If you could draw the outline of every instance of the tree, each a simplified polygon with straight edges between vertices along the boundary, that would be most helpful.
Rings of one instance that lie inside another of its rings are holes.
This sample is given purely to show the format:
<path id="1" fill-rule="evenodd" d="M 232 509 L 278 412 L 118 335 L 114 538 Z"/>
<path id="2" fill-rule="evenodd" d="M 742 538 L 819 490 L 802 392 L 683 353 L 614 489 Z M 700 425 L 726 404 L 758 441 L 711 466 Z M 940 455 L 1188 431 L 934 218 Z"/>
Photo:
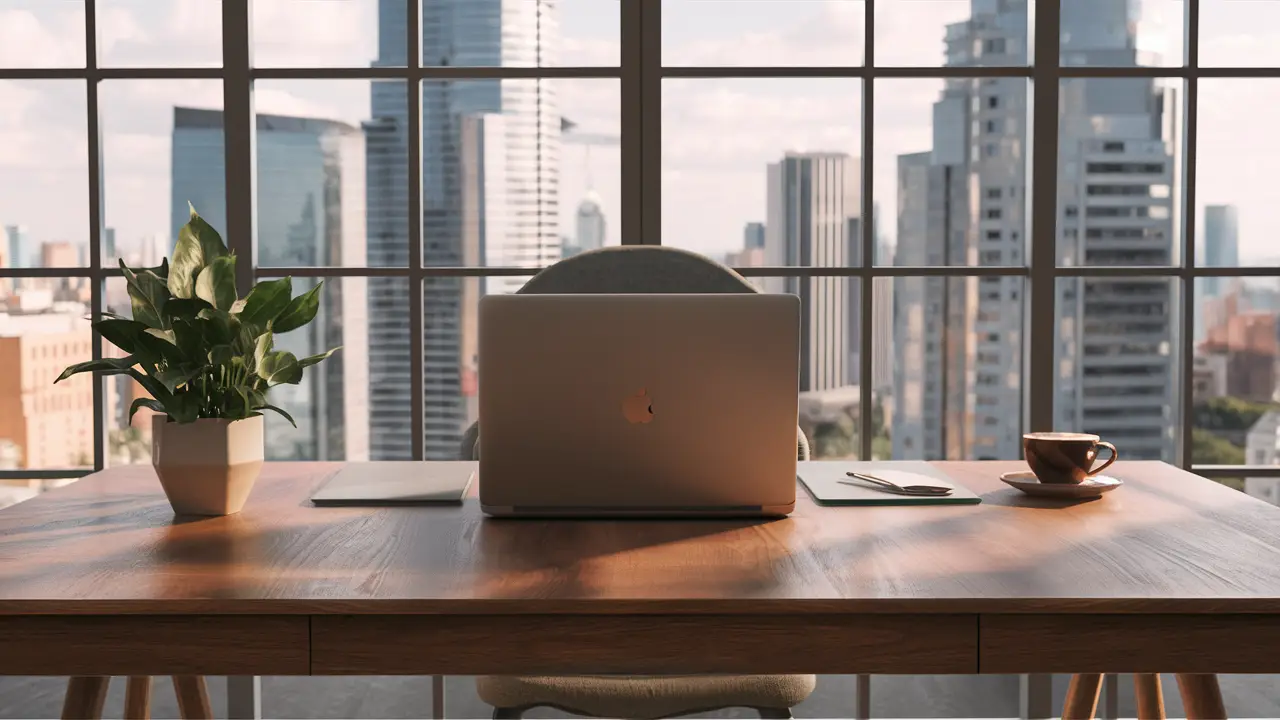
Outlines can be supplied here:
<path id="1" fill-rule="evenodd" d="M 1192 440 L 1192 463 L 1203 464 L 1237 465 L 1245 463 L 1245 452 L 1243 448 L 1211 432 L 1198 427 L 1193 429 Z"/>

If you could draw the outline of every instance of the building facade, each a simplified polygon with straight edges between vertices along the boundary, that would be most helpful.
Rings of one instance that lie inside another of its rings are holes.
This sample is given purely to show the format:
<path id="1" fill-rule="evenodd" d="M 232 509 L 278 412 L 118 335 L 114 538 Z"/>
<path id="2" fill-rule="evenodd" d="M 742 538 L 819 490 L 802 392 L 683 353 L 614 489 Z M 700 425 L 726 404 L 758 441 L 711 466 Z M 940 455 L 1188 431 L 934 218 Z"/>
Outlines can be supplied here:
<path id="1" fill-rule="evenodd" d="M 256 123 L 257 265 L 267 267 L 359 266 L 366 260 L 364 134 L 354 126 L 332 120 L 259 114 Z M 301 384 L 276 386 L 272 391 L 273 403 L 287 409 L 297 422 L 297 429 L 273 414 L 266 417 L 266 449 L 270 460 L 363 460 L 369 458 L 368 345 L 368 302 L 365 278 L 327 280 L 316 319 L 311 324 L 275 338 L 275 347 L 305 357 L 340 345 L 344 349 L 307 371 Z M 209 163 L 221 163 L 224 156 L 222 112 L 178 107 L 174 112 L 172 202 L 173 237 L 189 217 L 188 201 L 216 228 L 225 228 L 225 173 L 211 172 Z M 293 293 L 301 294 L 317 284 L 314 278 L 293 278 Z M 155 241 L 143 241 L 144 250 Z"/>

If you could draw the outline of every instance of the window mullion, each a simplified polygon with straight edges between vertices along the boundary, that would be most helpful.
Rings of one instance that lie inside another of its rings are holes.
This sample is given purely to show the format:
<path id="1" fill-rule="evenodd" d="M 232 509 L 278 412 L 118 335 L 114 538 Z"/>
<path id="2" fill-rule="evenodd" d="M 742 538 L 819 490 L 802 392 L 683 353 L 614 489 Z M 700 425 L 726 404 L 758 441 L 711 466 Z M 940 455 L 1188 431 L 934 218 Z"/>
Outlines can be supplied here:
<path id="1" fill-rule="evenodd" d="M 425 391 L 424 387 L 425 359 L 424 341 L 425 329 L 424 293 L 422 270 L 423 224 L 422 197 L 422 81 L 416 77 L 415 71 L 421 67 L 421 50 L 422 32 L 419 0 L 409 0 L 406 5 L 406 66 L 409 70 L 409 76 L 406 80 L 406 161 L 409 165 L 407 175 L 409 292 L 410 346 L 410 437 L 411 459 L 425 460 Z"/>
<path id="2" fill-rule="evenodd" d="M 1199 0 L 1188 0 L 1185 10 L 1186 53 L 1185 58 L 1189 71 L 1187 78 L 1184 103 L 1181 176 L 1183 192 L 1182 199 L 1182 258 L 1181 298 L 1179 326 L 1182 336 L 1179 345 L 1181 362 L 1174 365 L 1180 369 L 1179 386 L 1181 391 L 1179 452 L 1181 468 L 1191 469 L 1193 460 L 1194 390 L 1195 280 L 1197 258 L 1195 252 L 1196 224 L 1196 161 L 1198 86 Z"/>
<path id="3" fill-rule="evenodd" d="M 253 90 L 251 74 L 250 0 L 222 0 L 222 12 L 223 100 L 224 137 L 226 151 L 225 168 L 226 218 L 225 236 L 228 248 L 237 255 L 236 272 L 237 285 L 243 293 L 253 284 L 256 260 L 254 230 L 256 173 Z"/>
<path id="4" fill-rule="evenodd" d="M 859 337 L 853 340 L 859 343 L 857 356 L 859 360 L 859 399 L 860 459 L 870 461 L 874 436 L 872 383 L 874 354 L 871 350 L 873 335 L 874 310 L 873 305 L 875 276 L 869 273 L 862 275 L 859 284 Z M 857 263 L 869 270 L 875 264 L 875 234 L 873 185 L 874 171 L 873 153 L 874 145 L 874 69 L 863 79 L 861 185 L 861 214 L 859 246 L 861 250 Z M 864 61 L 868 68 L 874 68 L 874 0 L 865 0 L 864 5 Z"/>
<path id="5" fill-rule="evenodd" d="M 102 268 L 102 229 L 104 225 L 103 213 L 101 135 L 96 18 L 96 0 L 85 0 L 85 37 L 87 122 L 88 142 L 89 234 L 89 265 L 91 269 Z M 92 388 L 93 422 L 93 466 L 95 471 L 105 469 L 108 430 L 104 378 L 95 376 Z M 95 275 L 88 279 L 90 286 L 90 316 L 97 319 L 104 309 L 105 280 Z M 91 333 L 91 358 L 96 361 L 103 357 L 102 335 L 95 331 Z"/>
<path id="6" fill-rule="evenodd" d="M 1026 429 L 1032 431 L 1052 430 L 1054 423 L 1056 257 L 1058 128 L 1060 65 L 1060 8 L 1058 0 L 1036 3 L 1034 31 L 1034 56 L 1032 68 L 1033 105 L 1031 123 L 1032 168 L 1029 189 L 1031 197 L 1031 239 L 1029 276 L 1028 349 L 1024 366 L 1029 404 Z"/>

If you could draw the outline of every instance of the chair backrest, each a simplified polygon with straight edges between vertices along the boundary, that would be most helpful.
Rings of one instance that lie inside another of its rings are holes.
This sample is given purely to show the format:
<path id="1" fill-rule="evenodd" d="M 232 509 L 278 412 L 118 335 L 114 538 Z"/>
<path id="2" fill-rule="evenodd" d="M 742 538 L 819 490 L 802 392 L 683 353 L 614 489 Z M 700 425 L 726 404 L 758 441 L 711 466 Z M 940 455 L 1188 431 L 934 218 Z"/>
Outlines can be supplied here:
<path id="1" fill-rule="evenodd" d="M 733 270 L 704 256 L 675 248 L 662 246 L 614 246 L 590 251 L 564 259 L 544 269 L 534 276 L 517 292 L 521 294 L 624 294 L 703 293 L 756 293 L 758 289 Z M 463 435 L 460 448 L 460 457 L 464 459 L 478 459 L 479 441 L 479 424 L 474 422 Z M 808 460 L 809 445 L 802 431 L 797 427 L 797 448 L 799 460 Z"/>

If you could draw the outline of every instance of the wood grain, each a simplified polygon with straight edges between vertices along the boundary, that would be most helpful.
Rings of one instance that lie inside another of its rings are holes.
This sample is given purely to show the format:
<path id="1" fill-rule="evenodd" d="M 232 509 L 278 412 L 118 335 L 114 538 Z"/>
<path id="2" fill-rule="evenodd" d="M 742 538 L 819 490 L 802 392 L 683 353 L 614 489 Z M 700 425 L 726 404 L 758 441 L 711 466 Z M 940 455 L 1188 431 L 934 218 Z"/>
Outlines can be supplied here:
<path id="1" fill-rule="evenodd" d="M 1062 720 L 1091 720 L 1095 717 L 1097 704 L 1103 681 L 1103 674 L 1075 674 L 1071 677 L 1065 698 Z"/>
<path id="2" fill-rule="evenodd" d="M 999 482 L 998 475 L 1019 463 L 939 463 L 940 467 L 984 498 L 980 506 L 828 508 L 815 505 L 801 489 L 794 516 L 774 521 L 623 521 L 483 520 L 477 505 L 395 508 L 314 508 L 307 498 L 337 467 L 333 464 L 269 463 L 242 514 L 184 522 L 174 519 L 150 467 L 117 467 L 0 512 L 0 614 L 295 614 L 478 613 L 525 614 L 1010 613 L 1280 613 L 1280 510 L 1217 484 L 1156 462 L 1117 462 L 1113 471 L 1127 486 L 1097 501 L 1075 504 L 1031 499 Z"/>
<path id="3" fill-rule="evenodd" d="M 936 615 L 923 618 L 890 615 L 726 616 L 610 616 L 579 618 L 560 616 L 320 616 L 313 621 L 313 673 L 320 675 L 369 674 L 570 674 L 603 673 L 654 674 L 717 673 L 976 673 L 976 619 L 968 615 Z"/>
<path id="4" fill-rule="evenodd" d="M 1161 679 L 1159 674 L 1153 673 L 1140 673 L 1134 675 L 1136 712 L 1138 720 L 1165 720 L 1166 716 Z"/>
<path id="5" fill-rule="evenodd" d="M 130 676 L 127 680 L 123 718 L 127 720 L 150 720 L 152 677 L 148 675 L 141 676 Z"/>
<path id="6" fill-rule="evenodd" d="M 1222 720 L 1227 717 L 1223 699 L 1216 674 L 1178 674 L 1176 678 L 1184 707 L 1188 720 Z"/>
<path id="7" fill-rule="evenodd" d="M 110 680 L 110 676 L 77 676 L 69 679 L 61 717 L 65 720 L 97 720 L 102 717 L 108 688 Z"/>
<path id="8" fill-rule="evenodd" d="M 213 715 L 204 677 L 188 675 L 176 675 L 172 678 L 180 714 L 183 720 L 212 720 Z"/>
<path id="9" fill-rule="evenodd" d="M 0 616 L 0 675 L 166 675 L 175 673 L 209 675 L 254 674 L 307 674 L 309 667 L 309 623 L 307 617 L 235 616 L 227 617 L 157 616 Z"/>
<path id="10" fill-rule="evenodd" d="M 1214 673 L 1280 673 L 1280 657 L 1273 650 L 1280 642 L 1280 616 L 1256 614 L 1210 616 L 1202 615 L 1135 614 L 1109 615 L 1024 614 L 1020 615 L 984 615 L 980 620 L 981 673 L 1049 673 L 1087 670 L 1105 673 L 1146 673 L 1169 672 Z"/>

